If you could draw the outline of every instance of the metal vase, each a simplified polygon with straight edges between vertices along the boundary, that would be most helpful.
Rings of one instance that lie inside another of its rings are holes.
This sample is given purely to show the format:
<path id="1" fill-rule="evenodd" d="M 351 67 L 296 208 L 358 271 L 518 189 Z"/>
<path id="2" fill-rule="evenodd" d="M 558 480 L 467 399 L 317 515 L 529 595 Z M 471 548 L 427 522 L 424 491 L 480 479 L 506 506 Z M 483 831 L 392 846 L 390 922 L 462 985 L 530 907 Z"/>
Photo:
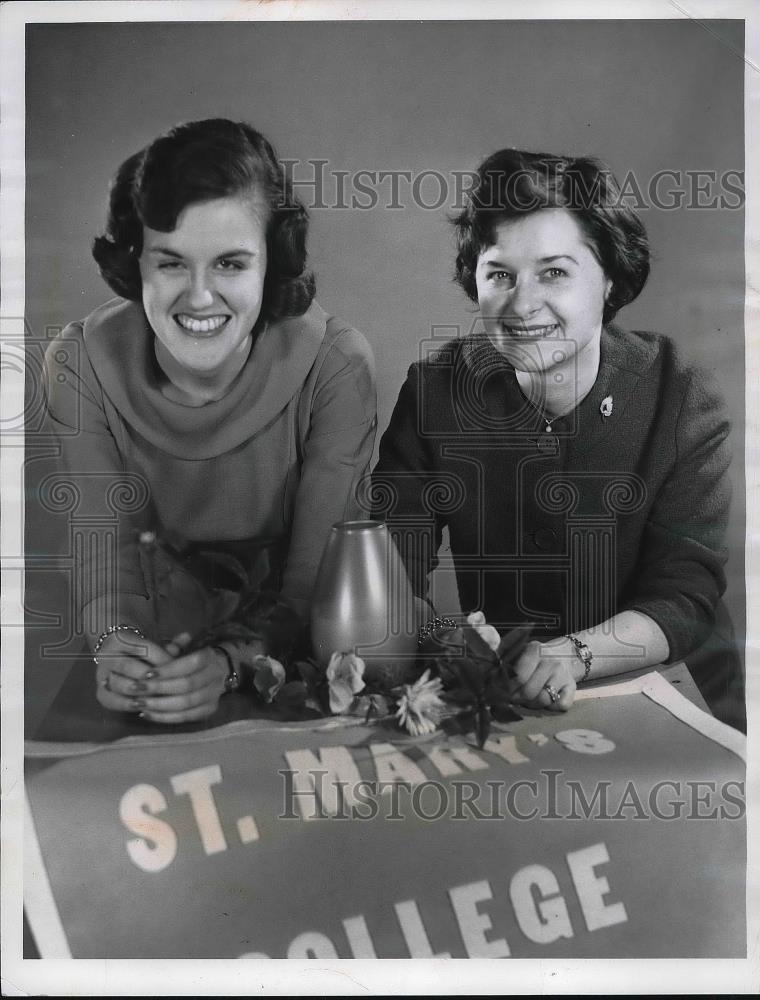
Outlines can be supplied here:
<path id="1" fill-rule="evenodd" d="M 401 558 L 385 524 L 377 521 L 349 521 L 334 525 L 328 538 L 319 568 L 312 607 L 311 632 L 314 653 L 320 663 L 326 664 L 333 652 L 353 652 L 365 661 L 365 677 L 368 681 L 383 679 L 398 684 L 413 671 L 417 648 L 417 632 L 421 623 L 415 606 L 414 595 Z"/>

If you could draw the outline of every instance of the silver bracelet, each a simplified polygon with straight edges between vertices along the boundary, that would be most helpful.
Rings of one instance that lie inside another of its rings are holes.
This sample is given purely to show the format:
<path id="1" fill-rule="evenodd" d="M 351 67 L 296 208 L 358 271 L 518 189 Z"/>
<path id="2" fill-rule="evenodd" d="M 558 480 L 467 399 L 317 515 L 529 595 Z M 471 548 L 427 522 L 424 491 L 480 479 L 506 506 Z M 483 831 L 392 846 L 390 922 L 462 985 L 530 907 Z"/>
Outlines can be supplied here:
<path id="1" fill-rule="evenodd" d="M 122 623 L 109 626 L 99 637 L 93 649 L 93 659 L 96 665 L 99 663 L 97 655 L 106 639 L 111 635 L 123 631 L 128 631 L 134 633 L 140 638 L 145 639 L 144 634 L 137 627 Z"/>
<path id="2" fill-rule="evenodd" d="M 582 683 L 586 681 L 590 675 L 593 658 L 593 654 L 588 646 L 574 635 L 568 634 L 567 637 L 573 643 L 575 652 L 578 657 L 584 665 L 584 672 L 583 676 L 578 683 Z"/>
<path id="3" fill-rule="evenodd" d="M 457 622 L 450 618 L 436 616 L 420 628 L 418 632 L 418 645 L 422 645 L 438 628 L 457 628 Z"/>

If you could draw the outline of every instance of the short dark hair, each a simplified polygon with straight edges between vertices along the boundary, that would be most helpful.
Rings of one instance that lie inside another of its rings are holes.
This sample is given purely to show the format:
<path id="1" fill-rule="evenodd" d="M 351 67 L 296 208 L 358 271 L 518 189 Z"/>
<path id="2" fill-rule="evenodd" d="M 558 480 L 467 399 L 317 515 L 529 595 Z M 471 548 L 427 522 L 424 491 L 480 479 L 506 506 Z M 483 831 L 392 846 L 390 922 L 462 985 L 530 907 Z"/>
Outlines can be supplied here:
<path id="1" fill-rule="evenodd" d="M 649 273 L 649 247 L 645 227 L 635 212 L 621 201 L 619 185 L 608 165 L 592 157 L 570 157 L 508 149 L 502 149 L 487 158 L 478 168 L 474 185 L 463 210 L 453 221 L 456 231 L 457 249 L 455 279 L 473 301 L 477 301 L 475 273 L 479 254 L 494 242 L 496 225 L 547 208 L 564 208 L 571 212 L 585 233 L 592 251 L 612 285 L 604 306 L 603 323 L 612 320 L 620 308 L 635 299 L 643 288 Z"/>
<path id="2" fill-rule="evenodd" d="M 256 190 L 264 196 L 269 210 L 267 229 L 267 267 L 261 311 L 262 318 L 271 319 L 304 314 L 313 299 L 316 287 L 313 274 L 305 269 L 308 216 L 267 139 L 248 124 L 224 119 L 209 119 L 179 125 L 121 163 L 111 187 L 106 232 L 93 241 L 93 255 L 105 280 L 116 294 L 137 302 L 142 298 L 142 282 L 139 267 L 144 225 L 163 232 L 174 230 L 180 212 L 188 205 Z"/>

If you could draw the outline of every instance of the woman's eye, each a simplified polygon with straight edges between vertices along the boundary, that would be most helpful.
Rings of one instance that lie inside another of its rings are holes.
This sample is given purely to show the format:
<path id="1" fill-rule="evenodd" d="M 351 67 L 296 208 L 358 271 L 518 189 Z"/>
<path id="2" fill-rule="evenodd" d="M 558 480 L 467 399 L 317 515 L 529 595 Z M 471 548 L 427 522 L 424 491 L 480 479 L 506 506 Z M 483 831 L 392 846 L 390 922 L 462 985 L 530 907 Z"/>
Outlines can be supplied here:
<path id="1" fill-rule="evenodd" d="M 489 279 L 498 283 L 506 283 L 510 284 L 514 282 L 514 276 L 509 272 L 501 270 L 500 271 L 492 272 Z"/>
<path id="2" fill-rule="evenodd" d="M 243 266 L 240 261 L 226 258 L 221 258 L 218 262 L 219 269 L 226 271 L 233 271 L 242 270 Z"/>
<path id="3" fill-rule="evenodd" d="M 564 269 L 557 267 L 551 267 L 544 272 L 544 276 L 550 279 L 554 279 L 568 276 L 567 273 Z"/>
<path id="4" fill-rule="evenodd" d="M 172 270 L 177 269 L 181 266 L 181 262 L 169 260 L 160 262 L 158 266 L 159 270 Z"/>

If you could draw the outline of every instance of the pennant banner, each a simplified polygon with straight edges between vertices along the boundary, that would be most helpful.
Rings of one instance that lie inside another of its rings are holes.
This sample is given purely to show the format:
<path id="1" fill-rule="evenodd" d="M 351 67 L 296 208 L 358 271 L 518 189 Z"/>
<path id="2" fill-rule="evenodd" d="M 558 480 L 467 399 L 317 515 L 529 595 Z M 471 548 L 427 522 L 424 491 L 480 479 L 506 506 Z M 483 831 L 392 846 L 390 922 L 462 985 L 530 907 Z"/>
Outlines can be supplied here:
<path id="1" fill-rule="evenodd" d="M 25 832 L 25 908 L 42 957 L 113 958 L 745 957 L 745 829 L 743 737 L 698 710 L 656 675 L 585 693 L 568 714 L 534 715 L 495 730 L 482 751 L 465 736 L 406 737 L 395 728 L 336 720 L 286 725 L 250 720 L 200 734 L 133 737 L 107 745 L 27 744 L 27 820 Z"/>

